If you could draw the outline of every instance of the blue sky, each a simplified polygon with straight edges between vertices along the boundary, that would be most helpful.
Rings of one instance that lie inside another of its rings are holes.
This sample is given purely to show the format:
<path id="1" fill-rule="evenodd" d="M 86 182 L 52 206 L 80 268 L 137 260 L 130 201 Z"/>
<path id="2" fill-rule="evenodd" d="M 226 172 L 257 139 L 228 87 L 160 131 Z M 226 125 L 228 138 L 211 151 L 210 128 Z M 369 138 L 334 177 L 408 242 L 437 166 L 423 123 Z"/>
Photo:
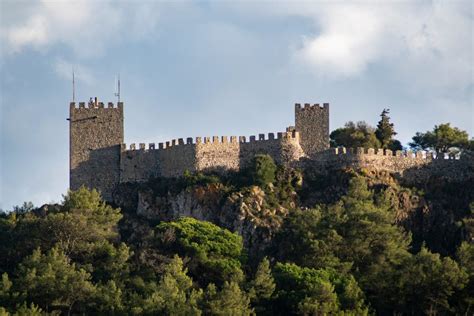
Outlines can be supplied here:
<path id="1" fill-rule="evenodd" d="M 71 100 L 71 68 L 76 72 L 76 101 L 86 101 L 94 95 L 104 102 L 114 101 L 115 75 L 121 73 L 122 99 L 125 103 L 125 142 L 159 142 L 178 137 L 224 135 L 251 135 L 261 132 L 277 132 L 293 124 L 294 102 L 331 103 L 331 130 L 350 120 L 364 120 L 375 126 L 382 108 L 389 107 L 400 140 L 406 144 L 416 132 L 432 129 L 433 125 L 448 122 L 474 135 L 473 4 L 469 1 L 405 1 L 319 2 L 215 1 L 195 2 L 111 1 L 20 1 L 0 0 L 1 83 L 0 136 L 0 208 L 7 210 L 24 201 L 33 201 L 35 205 L 61 200 L 68 187 L 68 105 Z"/>

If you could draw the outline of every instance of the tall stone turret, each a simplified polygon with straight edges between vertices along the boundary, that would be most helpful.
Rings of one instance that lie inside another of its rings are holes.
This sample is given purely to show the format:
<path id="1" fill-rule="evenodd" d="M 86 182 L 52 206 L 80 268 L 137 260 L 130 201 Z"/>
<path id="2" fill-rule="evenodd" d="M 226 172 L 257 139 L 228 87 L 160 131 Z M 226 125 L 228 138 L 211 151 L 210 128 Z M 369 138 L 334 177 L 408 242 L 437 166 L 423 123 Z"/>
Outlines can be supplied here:
<path id="1" fill-rule="evenodd" d="M 123 122 L 123 103 L 119 102 L 115 107 L 113 103 L 108 103 L 107 107 L 96 99 L 88 103 L 80 102 L 78 108 L 74 102 L 70 102 L 70 189 L 75 190 L 83 185 L 89 188 L 95 188 L 101 191 L 103 197 L 107 200 L 111 200 L 113 191 L 120 180 L 120 161 L 121 145 L 124 141 Z"/>
<path id="2" fill-rule="evenodd" d="M 329 103 L 324 103 L 322 108 L 318 103 L 313 105 L 306 103 L 303 108 L 300 104 L 295 104 L 295 129 L 300 135 L 300 145 L 307 156 L 311 157 L 316 153 L 320 152 L 329 148 Z"/>

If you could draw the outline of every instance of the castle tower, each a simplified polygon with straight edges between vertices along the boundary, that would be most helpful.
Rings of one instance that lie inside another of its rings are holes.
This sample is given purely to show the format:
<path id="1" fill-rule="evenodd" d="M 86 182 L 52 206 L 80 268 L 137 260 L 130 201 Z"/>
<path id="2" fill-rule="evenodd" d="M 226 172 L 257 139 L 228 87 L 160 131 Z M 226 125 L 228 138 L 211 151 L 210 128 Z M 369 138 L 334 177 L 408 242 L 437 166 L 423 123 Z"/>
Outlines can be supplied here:
<path id="1" fill-rule="evenodd" d="M 79 188 L 83 185 L 89 188 L 95 188 L 101 191 L 103 198 L 110 201 L 112 197 L 113 190 L 120 180 L 120 157 L 121 145 L 124 139 L 123 124 L 123 103 L 119 102 L 115 108 L 113 103 L 108 103 L 106 108 L 102 102 L 98 102 L 96 98 L 87 105 L 80 101 L 78 109 L 73 101 L 70 105 L 70 189 L 75 190 Z"/>
<path id="2" fill-rule="evenodd" d="M 295 129 L 300 135 L 300 143 L 302 148 L 306 155 L 311 156 L 316 153 L 329 148 L 329 103 L 324 103 L 322 108 L 317 104 L 312 105 L 306 104 L 302 108 L 300 104 L 295 104 Z"/>

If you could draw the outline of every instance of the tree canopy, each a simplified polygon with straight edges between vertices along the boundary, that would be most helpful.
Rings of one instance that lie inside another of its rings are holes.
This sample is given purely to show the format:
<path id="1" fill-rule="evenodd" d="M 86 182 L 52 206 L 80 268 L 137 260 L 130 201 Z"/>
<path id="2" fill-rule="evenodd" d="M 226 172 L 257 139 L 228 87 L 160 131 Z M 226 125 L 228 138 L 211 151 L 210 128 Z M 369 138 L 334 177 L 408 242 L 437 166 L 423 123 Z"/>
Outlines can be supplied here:
<path id="1" fill-rule="evenodd" d="M 244 258 L 243 250 L 242 239 L 239 235 L 234 234 L 211 223 L 197 220 L 189 217 L 185 217 L 172 222 L 163 222 L 157 226 L 160 246 L 173 252 L 177 252 L 180 256 L 187 257 L 191 260 L 189 265 L 192 274 L 197 280 L 201 280 L 203 284 L 214 283 L 223 284 L 225 280 L 236 279 L 240 279 L 242 275 L 241 267 L 241 263 Z"/>
<path id="2" fill-rule="evenodd" d="M 343 128 L 339 128 L 330 133 L 330 137 L 331 147 L 343 147 L 354 148 L 358 147 L 371 148 L 380 148 L 381 145 L 375 134 L 375 129 L 362 120 L 356 123 L 350 121 L 345 124 Z"/>
<path id="3" fill-rule="evenodd" d="M 450 148 L 455 147 L 462 149 L 469 149 L 471 142 L 470 144 L 468 133 L 456 127 L 451 127 L 449 122 L 445 124 L 435 125 L 432 131 L 426 131 L 425 133 L 417 132 L 415 136 L 413 136 L 412 141 L 409 145 L 412 149 L 419 150 L 431 150 L 443 153 L 449 152 Z"/>
<path id="4" fill-rule="evenodd" d="M 390 120 L 389 113 L 389 109 L 383 109 L 380 120 L 375 128 L 364 121 L 359 121 L 355 123 L 351 121 L 347 122 L 344 126 L 333 131 L 330 135 L 330 143 L 331 147 L 341 147 L 356 148 L 358 147 L 380 149 L 401 150 L 402 146 L 399 140 L 393 138 L 397 133 L 395 132 L 394 125 Z"/>
<path id="5" fill-rule="evenodd" d="M 275 179 L 277 168 L 276 164 L 274 162 L 272 157 L 268 155 L 256 155 L 252 161 L 250 168 L 250 173 L 253 181 L 256 185 L 265 186 L 275 181 Z"/>

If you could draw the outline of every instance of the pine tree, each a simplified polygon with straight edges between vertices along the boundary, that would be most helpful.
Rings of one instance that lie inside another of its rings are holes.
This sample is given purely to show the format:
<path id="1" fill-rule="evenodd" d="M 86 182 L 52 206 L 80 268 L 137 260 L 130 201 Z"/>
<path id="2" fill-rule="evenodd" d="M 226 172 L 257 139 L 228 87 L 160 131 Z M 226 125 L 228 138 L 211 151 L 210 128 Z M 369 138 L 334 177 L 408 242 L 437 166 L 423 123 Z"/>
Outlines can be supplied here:
<path id="1" fill-rule="evenodd" d="M 259 154 L 255 156 L 252 162 L 251 168 L 251 172 L 252 178 L 254 183 L 262 187 L 264 187 L 275 181 L 275 178 L 277 167 L 272 157 L 268 155 Z"/>
<path id="2" fill-rule="evenodd" d="M 394 129 L 394 124 L 390 122 L 390 118 L 388 115 L 390 110 L 388 109 L 383 109 L 383 110 L 380 116 L 381 116 L 381 120 L 378 122 L 377 127 L 375 134 L 377 138 L 380 142 L 381 144 L 381 148 L 388 149 L 386 148 L 391 148 L 391 144 L 393 143 L 393 136 L 397 134 Z"/>
<path id="3" fill-rule="evenodd" d="M 260 263 L 257 268 L 254 279 L 249 282 L 249 297 L 254 308 L 257 314 L 260 314 L 269 309 L 271 303 L 271 299 L 276 287 L 274 279 L 271 272 L 270 264 L 269 260 L 265 257 Z"/>
<path id="4" fill-rule="evenodd" d="M 187 270 L 183 265 L 183 261 L 179 256 L 175 255 L 171 261 L 166 267 L 163 275 L 157 287 L 149 297 L 144 302 L 142 306 L 145 314 L 176 315 L 202 315 L 198 306 L 198 302 L 202 295 L 202 290 L 193 288 L 193 280 L 187 274 Z"/>
<path id="5" fill-rule="evenodd" d="M 67 313 L 83 311 L 87 304 L 90 303 L 96 290 L 95 286 L 90 281 L 91 275 L 83 269 L 78 267 L 61 251 L 56 246 L 45 254 L 41 253 L 40 249 L 35 250 L 32 255 L 24 259 L 22 263 L 19 267 L 19 276 L 16 282 L 17 287 L 22 296 L 26 298 L 26 301 L 34 303 L 48 312 L 53 311 Z"/>
<path id="6" fill-rule="evenodd" d="M 244 291 L 242 291 L 237 283 L 233 281 L 229 282 L 226 281 L 220 291 L 217 290 L 214 284 L 209 285 L 206 290 L 205 301 L 205 314 L 210 315 L 233 315 L 237 316 L 252 315 L 253 311 L 250 307 L 250 300 Z"/>
<path id="7" fill-rule="evenodd" d="M 271 272 L 269 260 L 265 257 L 259 264 L 256 272 L 255 277 L 250 283 L 250 288 L 249 295 L 253 301 L 257 301 L 261 299 L 269 299 L 272 295 L 275 289 L 275 283 Z"/>
<path id="8" fill-rule="evenodd" d="M 416 150 L 432 150 L 444 153 L 449 152 L 451 147 L 456 147 L 459 149 L 468 149 L 472 146 L 473 140 L 470 141 L 468 133 L 456 127 L 451 127 L 449 122 L 445 124 L 435 125 L 433 131 L 428 131 L 424 133 L 417 132 L 415 136 L 412 138 L 413 142 L 409 143 L 410 147 Z"/>

